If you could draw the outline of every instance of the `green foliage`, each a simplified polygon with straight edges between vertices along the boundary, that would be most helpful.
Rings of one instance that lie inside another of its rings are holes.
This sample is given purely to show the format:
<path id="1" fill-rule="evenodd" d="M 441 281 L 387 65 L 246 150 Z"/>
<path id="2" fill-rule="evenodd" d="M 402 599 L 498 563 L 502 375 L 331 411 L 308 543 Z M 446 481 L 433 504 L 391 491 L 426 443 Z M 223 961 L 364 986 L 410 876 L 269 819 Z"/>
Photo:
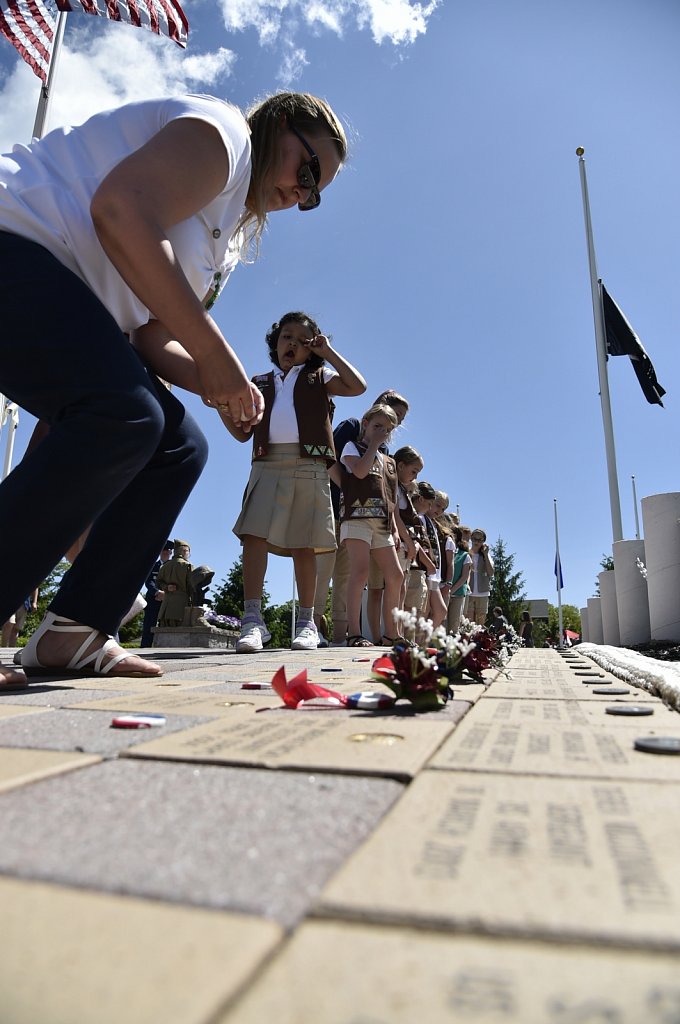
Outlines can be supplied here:
<path id="1" fill-rule="evenodd" d="M 600 561 L 600 566 L 603 571 L 609 571 L 614 569 L 614 563 L 613 556 L 604 553 Z M 600 589 L 599 578 L 596 577 L 595 584 L 595 596 L 600 596 Z"/>
<path id="2" fill-rule="evenodd" d="M 268 606 L 263 613 L 263 618 L 272 636 L 271 647 L 290 647 L 292 632 L 292 600 L 281 605 Z"/>
<path id="3" fill-rule="evenodd" d="M 533 639 L 535 648 L 543 648 L 546 640 L 548 636 L 552 636 L 548 624 L 542 621 L 533 620 Z"/>
<path id="4" fill-rule="evenodd" d="M 43 619 L 49 605 L 56 594 L 64 574 L 71 567 L 67 561 L 60 561 L 40 586 L 36 612 L 29 611 L 24 629 L 17 640 L 17 646 L 24 647 L 31 635 Z"/>
<path id="5" fill-rule="evenodd" d="M 144 610 L 124 625 L 121 626 L 118 634 L 121 645 L 126 647 L 139 646 L 143 627 Z"/>
<path id="6" fill-rule="evenodd" d="M 581 623 L 579 610 L 576 606 L 568 604 L 562 604 L 562 613 L 563 629 L 568 629 L 581 634 Z M 557 607 L 549 603 L 548 628 L 549 635 L 556 641 L 559 639 L 559 616 Z"/>
<path id="7" fill-rule="evenodd" d="M 521 613 L 527 607 L 527 601 L 523 576 L 521 572 L 513 572 L 515 555 L 507 552 L 504 540 L 500 536 L 490 550 L 491 558 L 494 564 L 494 576 L 490 587 L 489 608 L 489 616 L 495 606 L 500 606 L 509 622 L 517 630 Z"/>

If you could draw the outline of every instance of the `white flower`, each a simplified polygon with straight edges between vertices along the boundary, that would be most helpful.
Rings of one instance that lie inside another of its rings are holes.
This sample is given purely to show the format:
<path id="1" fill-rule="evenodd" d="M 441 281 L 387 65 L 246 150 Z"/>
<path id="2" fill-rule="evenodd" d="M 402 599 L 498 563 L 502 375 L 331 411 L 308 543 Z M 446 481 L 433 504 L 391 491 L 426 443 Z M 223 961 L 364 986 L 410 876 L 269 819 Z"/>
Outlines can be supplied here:
<path id="1" fill-rule="evenodd" d="M 639 570 L 644 579 L 647 579 L 648 571 L 645 565 L 639 557 L 636 557 L 636 563 Z"/>
<path id="2" fill-rule="evenodd" d="M 429 642 L 432 636 L 434 628 L 431 620 L 420 617 L 417 622 L 417 627 L 419 631 L 423 636 L 425 642 Z"/>

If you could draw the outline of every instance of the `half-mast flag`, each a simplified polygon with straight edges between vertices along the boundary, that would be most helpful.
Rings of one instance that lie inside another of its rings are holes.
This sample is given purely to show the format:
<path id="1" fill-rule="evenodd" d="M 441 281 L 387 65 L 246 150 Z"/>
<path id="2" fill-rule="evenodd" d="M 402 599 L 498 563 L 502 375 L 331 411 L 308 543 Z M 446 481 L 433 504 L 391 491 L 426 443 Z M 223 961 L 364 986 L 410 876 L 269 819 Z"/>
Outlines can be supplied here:
<path id="1" fill-rule="evenodd" d="M 168 36 L 182 47 L 186 46 L 189 26 L 185 15 L 177 0 L 0 0 L 0 34 L 5 36 L 42 81 L 46 82 L 58 12 L 86 13 L 148 29 L 156 34 Z"/>
<path id="2" fill-rule="evenodd" d="M 666 393 L 657 380 L 655 371 L 650 359 L 635 332 L 618 306 L 608 293 L 603 283 L 600 281 L 606 339 L 607 353 L 612 356 L 628 355 L 630 359 L 644 395 L 649 403 L 663 406 L 662 397 Z"/>
<path id="3" fill-rule="evenodd" d="M 559 590 L 563 589 L 564 585 L 563 580 L 560 557 L 557 552 L 555 556 L 554 573 L 556 578 L 557 588 Z"/>

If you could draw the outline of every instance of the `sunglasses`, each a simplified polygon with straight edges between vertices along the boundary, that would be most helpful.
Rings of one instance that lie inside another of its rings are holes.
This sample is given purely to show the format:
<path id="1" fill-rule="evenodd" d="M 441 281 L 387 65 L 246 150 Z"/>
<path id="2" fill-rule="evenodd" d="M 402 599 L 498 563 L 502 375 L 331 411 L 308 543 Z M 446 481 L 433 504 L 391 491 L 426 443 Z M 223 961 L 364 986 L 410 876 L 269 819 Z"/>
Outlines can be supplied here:
<path id="1" fill-rule="evenodd" d="M 318 156 L 306 140 L 290 122 L 288 128 L 302 143 L 310 156 L 310 160 L 302 165 L 298 170 L 297 176 L 299 187 L 311 191 L 307 201 L 298 203 L 298 209 L 304 211 L 317 208 L 321 202 L 318 186 L 321 177 L 320 164 Z"/>

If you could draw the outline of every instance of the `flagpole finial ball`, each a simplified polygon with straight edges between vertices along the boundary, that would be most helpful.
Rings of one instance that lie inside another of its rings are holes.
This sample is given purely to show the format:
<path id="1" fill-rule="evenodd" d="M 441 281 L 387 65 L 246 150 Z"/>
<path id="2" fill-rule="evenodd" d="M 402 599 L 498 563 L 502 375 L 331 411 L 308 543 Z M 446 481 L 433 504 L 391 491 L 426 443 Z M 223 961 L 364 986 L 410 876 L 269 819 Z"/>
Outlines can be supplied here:
<path id="1" fill-rule="evenodd" d="M 576 155 L 580 157 L 583 156 L 585 151 L 583 147 L 578 147 L 576 150 Z"/>

